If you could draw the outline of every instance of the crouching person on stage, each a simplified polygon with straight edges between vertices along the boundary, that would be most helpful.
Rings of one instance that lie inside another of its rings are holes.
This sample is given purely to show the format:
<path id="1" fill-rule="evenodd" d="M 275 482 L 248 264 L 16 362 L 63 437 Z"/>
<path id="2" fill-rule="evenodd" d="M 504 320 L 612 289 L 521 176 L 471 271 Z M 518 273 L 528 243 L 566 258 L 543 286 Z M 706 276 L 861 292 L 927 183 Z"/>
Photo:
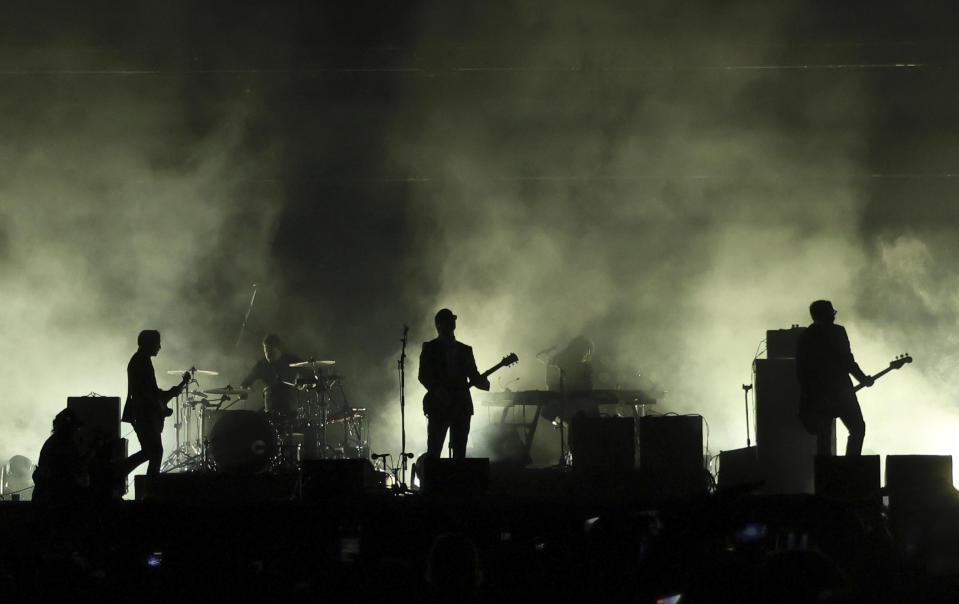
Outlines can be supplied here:
<path id="1" fill-rule="evenodd" d="M 90 484 L 88 469 L 88 458 L 81 451 L 78 440 L 79 420 L 72 409 L 64 409 L 54 418 L 52 433 L 41 449 L 37 467 L 33 474 L 34 485 L 33 502 L 40 504 L 65 505 L 77 505 L 86 499 Z"/>
<path id="2" fill-rule="evenodd" d="M 489 391 L 490 382 L 478 372 L 471 347 L 455 340 L 456 316 L 448 309 L 442 309 L 434 317 L 438 337 L 423 344 L 420 360 L 418 379 L 428 389 L 423 401 L 424 413 L 428 419 L 427 457 L 439 459 L 448 430 L 453 459 L 465 458 L 473 406 L 469 390 L 471 385 Z"/>

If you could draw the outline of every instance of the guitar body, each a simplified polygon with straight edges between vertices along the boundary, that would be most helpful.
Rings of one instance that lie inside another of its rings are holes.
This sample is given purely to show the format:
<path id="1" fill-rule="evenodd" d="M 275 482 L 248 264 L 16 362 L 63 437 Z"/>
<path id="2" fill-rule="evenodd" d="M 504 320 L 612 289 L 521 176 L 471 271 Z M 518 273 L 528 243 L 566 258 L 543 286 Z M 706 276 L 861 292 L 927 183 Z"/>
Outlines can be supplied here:
<path id="1" fill-rule="evenodd" d="M 468 389 L 450 392 L 447 400 L 432 391 L 427 391 L 423 398 L 423 408 L 424 414 L 428 416 L 435 413 L 442 413 L 461 405 L 466 406 L 470 401 L 469 387 Z M 494 366 L 482 374 L 482 377 L 486 378 L 501 368 L 518 362 L 518 356 L 514 353 L 510 353 Z M 473 385 L 469 385 L 470 389 Z"/>
<path id="2" fill-rule="evenodd" d="M 440 413 L 465 405 L 469 396 L 468 390 L 455 393 L 450 393 L 450 400 L 445 401 L 439 396 L 434 393 L 428 391 L 423 398 L 423 408 L 424 414 L 428 416 L 436 413 Z"/>
<path id="3" fill-rule="evenodd" d="M 172 416 L 174 412 L 169 406 L 170 401 L 178 396 L 183 386 L 184 386 L 189 382 L 192 377 L 189 372 L 184 373 L 180 384 L 169 390 L 160 392 L 159 400 L 162 416 L 161 414 L 161 419 Z"/>
<path id="4" fill-rule="evenodd" d="M 160 404 L 162 408 L 162 413 L 164 418 L 172 416 L 174 412 L 172 408 L 169 405 L 170 401 L 174 399 L 178 394 L 174 392 L 163 392 L 160 398 Z"/>

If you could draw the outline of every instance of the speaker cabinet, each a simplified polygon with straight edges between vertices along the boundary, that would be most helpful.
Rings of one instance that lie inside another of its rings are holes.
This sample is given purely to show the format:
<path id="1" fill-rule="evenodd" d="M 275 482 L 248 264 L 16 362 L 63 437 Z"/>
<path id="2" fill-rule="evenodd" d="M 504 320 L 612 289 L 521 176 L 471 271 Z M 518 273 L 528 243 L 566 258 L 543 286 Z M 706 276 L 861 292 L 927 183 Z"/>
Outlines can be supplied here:
<path id="1" fill-rule="evenodd" d="M 719 461 L 718 486 L 721 490 L 739 487 L 759 487 L 764 479 L 759 464 L 756 446 L 720 452 Z"/>
<path id="2" fill-rule="evenodd" d="M 898 495 L 910 496 L 916 494 L 948 493 L 953 491 L 953 467 L 952 456 L 924 455 L 889 455 L 886 459 L 885 477 L 887 489 L 891 497 Z"/>
<path id="3" fill-rule="evenodd" d="M 756 359 L 755 364 L 756 435 L 757 451 L 761 469 L 765 480 L 764 492 L 773 494 L 814 493 L 814 460 L 816 453 L 816 438 L 807 433 L 798 418 L 799 408 L 799 386 L 794 359 Z M 835 455 L 835 420 L 833 423 L 830 451 Z"/>
<path id="4" fill-rule="evenodd" d="M 706 472 L 703 460 L 703 439 L 702 418 L 698 416 L 647 416 L 639 419 L 640 433 L 640 473 L 643 484 L 654 492 L 669 496 L 692 494 L 704 491 L 706 487 Z"/>
<path id="5" fill-rule="evenodd" d="M 569 445 L 572 456 L 572 466 L 575 471 L 594 473 L 628 475 L 634 469 L 635 453 L 635 422 L 634 418 L 612 417 L 581 417 L 573 417 L 569 431 Z"/>
<path id="6" fill-rule="evenodd" d="M 766 355 L 768 359 L 795 359 L 799 338 L 806 328 L 804 327 L 795 326 L 789 329 L 767 330 L 766 335 Z"/>
<path id="7" fill-rule="evenodd" d="M 89 396 L 85 397 L 68 397 L 66 406 L 76 414 L 86 430 L 90 432 L 93 437 L 109 440 L 114 440 L 120 438 L 120 397 L 98 397 Z"/>
<path id="8" fill-rule="evenodd" d="M 68 397 L 66 406 L 76 414 L 81 424 L 78 434 L 79 445 L 82 451 L 94 453 L 94 448 L 105 445 L 109 446 L 119 440 L 120 434 L 120 397 L 109 397 L 89 396 L 87 397 Z"/>
<path id="9" fill-rule="evenodd" d="M 922 455 L 889 455 L 886 459 L 885 476 L 889 507 L 889 522 L 897 544 L 903 554 L 916 555 L 922 543 L 924 549 L 953 533 L 943 528 L 954 524 L 951 519 L 955 517 L 956 491 L 952 484 L 952 456 Z M 939 556 L 946 555 L 941 553 L 952 549 L 940 550 Z M 932 548 L 927 555 L 931 555 L 937 548 Z"/>

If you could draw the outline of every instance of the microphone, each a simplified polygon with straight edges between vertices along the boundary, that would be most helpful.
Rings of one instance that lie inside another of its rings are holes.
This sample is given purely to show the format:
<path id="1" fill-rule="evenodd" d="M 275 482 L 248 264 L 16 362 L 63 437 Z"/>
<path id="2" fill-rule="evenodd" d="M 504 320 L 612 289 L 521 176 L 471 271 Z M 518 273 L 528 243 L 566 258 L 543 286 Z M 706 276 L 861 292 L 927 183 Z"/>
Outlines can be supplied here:
<path id="1" fill-rule="evenodd" d="M 370 458 L 374 460 L 379 459 L 384 459 L 390 457 L 389 453 L 384 454 L 380 454 L 372 453 Z"/>

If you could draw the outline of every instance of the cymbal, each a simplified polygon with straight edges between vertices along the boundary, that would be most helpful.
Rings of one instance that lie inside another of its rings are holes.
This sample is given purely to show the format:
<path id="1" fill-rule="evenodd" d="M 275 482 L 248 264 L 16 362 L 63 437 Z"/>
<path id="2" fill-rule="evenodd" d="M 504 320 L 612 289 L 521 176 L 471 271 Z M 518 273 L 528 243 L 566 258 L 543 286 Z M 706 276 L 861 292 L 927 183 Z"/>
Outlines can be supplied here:
<path id="1" fill-rule="evenodd" d="M 208 395 L 214 394 L 235 396 L 239 396 L 242 398 L 246 398 L 250 391 L 243 389 L 231 388 L 218 388 L 208 389 L 203 392 Z"/>
<path id="2" fill-rule="evenodd" d="M 289 367 L 293 368 L 306 367 L 311 367 L 323 365 L 326 366 L 330 366 L 335 365 L 336 362 L 333 360 L 317 360 L 311 359 L 307 361 L 298 362 L 289 364 Z"/>
<path id="3" fill-rule="evenodd" d="M 366 408 L 352 408 L 337 413 L 333 413 L 327 423 L 332 424 L 340 423 L 355 419 L 360 419 L 364 417 L 366 413 Z"/>
<path id="4" fill-rule="evenodd" d="M 216 408 L 220 406 L 220 401 L 212 402 L 205 399 L 200 398 L 184 401 L 183 404 L 186 407 L 194 408 L 200 406 L 210 408 Z"/>
<path id="5" fill-rule="evenodd" d="M 172 375 L 181 375 L 188 372 L 209 375 L 220 375 L 217 371 L 210 370 L 194 369 L 181 369 L 177 370 L 170 370 L 165 373 Z"/>
<path id="6" fill-rule="evenodd" d="M 289 387 L 301 390 L 312 390 L 318 388 L 319 384 L 311 382 L 296 383 L 287 381 L 281 381 L 281 383 Z"/>

